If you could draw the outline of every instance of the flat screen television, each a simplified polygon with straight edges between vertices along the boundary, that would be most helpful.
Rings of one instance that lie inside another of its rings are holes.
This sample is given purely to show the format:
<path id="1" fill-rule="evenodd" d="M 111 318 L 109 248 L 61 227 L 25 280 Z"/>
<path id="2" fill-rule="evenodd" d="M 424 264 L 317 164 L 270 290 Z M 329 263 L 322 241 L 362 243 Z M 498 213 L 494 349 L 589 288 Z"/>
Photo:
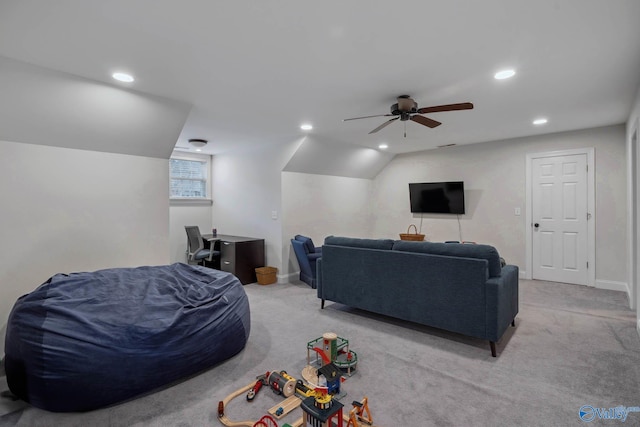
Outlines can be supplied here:
<path id="1" fill-rule="evenodd" d="M 464 183 L 461 181 L 451 181 L 449 182 L 409 183 L 410 205 L 412 213 L 436 213 L 465 214 L 464 191 Z"/>

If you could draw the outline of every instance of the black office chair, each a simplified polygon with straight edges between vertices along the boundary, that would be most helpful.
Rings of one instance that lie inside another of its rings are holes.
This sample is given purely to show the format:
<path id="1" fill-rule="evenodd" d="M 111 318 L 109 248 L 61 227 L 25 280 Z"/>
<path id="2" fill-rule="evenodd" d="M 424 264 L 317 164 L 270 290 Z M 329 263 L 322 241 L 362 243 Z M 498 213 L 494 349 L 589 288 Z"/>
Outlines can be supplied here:
<path id="1" fill-rule="evenodd" d="M 200 264 L 202 261 L 202 265 L 206 266 L 206 262 L 211 262 L 216 258 L 220 258 L 220 251 L 214 250 L 212 245 L 209 249 L 204 247 L 204 241 L 202 237 L 198 226 L 185 226 L 188 239 L 188 256 L 187 258 L 189 263 L 195 263 Z"/>

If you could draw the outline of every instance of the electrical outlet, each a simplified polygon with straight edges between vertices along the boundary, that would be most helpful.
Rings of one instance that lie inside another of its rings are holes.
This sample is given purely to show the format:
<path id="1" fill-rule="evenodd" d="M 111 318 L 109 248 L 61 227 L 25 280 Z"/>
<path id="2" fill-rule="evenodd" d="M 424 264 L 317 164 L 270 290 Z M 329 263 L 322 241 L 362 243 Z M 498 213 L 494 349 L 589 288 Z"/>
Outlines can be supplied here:
<path id="1" fill-rule="evenodd" d="M 277 220 L 278 219 L 278 215 L 276 210 L 273 210 L 271 214 L 271 218 L 274 220 Z"/>
<path id="2" fill-rule="evenodd" d="M 520 216 L 521 215 L 521 211 L 520 207 L 516 207 L 514 210 L 514 214 L 517 216 Z"/>

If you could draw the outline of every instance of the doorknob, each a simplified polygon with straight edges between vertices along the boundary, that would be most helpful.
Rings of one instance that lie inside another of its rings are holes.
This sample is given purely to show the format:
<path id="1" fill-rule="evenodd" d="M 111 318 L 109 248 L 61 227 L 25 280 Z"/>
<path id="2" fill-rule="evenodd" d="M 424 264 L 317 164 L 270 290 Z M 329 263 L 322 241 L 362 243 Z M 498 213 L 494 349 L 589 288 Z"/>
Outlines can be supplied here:
<path id="1" fill-rule="evenodd" d="M 539 223 L 534 223 L 534 227 L 537 228 L 539 227 Z"/>

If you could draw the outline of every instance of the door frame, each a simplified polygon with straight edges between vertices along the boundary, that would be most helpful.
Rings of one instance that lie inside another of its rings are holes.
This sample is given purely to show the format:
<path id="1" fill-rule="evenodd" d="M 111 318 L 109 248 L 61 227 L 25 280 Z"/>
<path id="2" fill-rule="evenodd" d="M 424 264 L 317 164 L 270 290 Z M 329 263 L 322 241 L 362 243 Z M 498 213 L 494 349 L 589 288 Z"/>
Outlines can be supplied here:
<path id="1" fill-rule="evenodd" d="M 595 198 L 595 148 L 584 148 L 563 150 L 535 153 L 528 153 L 526 156 L 526 201 L 525 232 L 526 242 L 524 279 L 532 279 L 533 251 L 532 185 L 533 185 L 532 172 L 532 165 L 533 159 L 551 157 L 586 154 L 587 158 L 587 211 L 591 214 L 587 222 L 587 260 L 589 267 L 587 273 L 587 286 L 595 287 L 595 273 L 596 269 L 595 256 L 595 227 L 596 221 Z"/>
<path id="2" fill-rule="evenodd" d="M 640 163 L 640 120 L 636 120 L 630 128 L 630 135 L 627 154 L 628 162 L 627 168 L 628 172 L 628 186 L 627 190 L 628 204 L 628 214 L 627 225 L 630 237 L 628 244 L 627 278 L 630 308 L 637 310 L 637 326 L 639 334 L 640 332 L 640 293 L 640 270 L 639 266 L 640 260 L 640 173 L 639 169 Z"/>

